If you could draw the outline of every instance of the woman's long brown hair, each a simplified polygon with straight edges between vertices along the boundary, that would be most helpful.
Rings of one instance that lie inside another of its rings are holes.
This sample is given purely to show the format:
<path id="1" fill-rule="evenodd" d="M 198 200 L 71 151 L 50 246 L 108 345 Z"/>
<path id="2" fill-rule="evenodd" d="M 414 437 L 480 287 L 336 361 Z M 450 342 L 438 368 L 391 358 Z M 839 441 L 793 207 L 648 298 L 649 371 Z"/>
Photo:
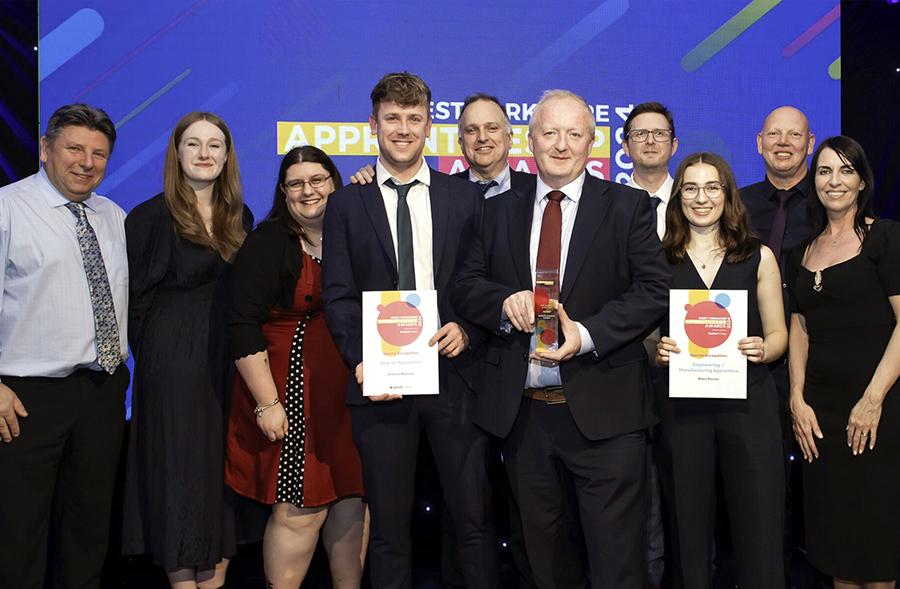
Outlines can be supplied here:
<path id="1" fill-rule="evenodd" d="M 167 146 L 164 170 L 164 194 L 166 203 L 178 235 L 191 242 L 217 251 L 224 260 L 231 261 L 246 236 L 243 224 L 243 208 L 242 187 L 237 159 L 230 130 L 224 121 L 217 114 L 206 112 L 192 112 L 182 118 L 175 126 Z M 219 128 L 225 136 L 227 158 L 220 175 L 216 178 L 213 190 L 213 206 L 212 233 L 208 233 L 197 206 L 196 194 L 186 180 L 178 159 L 178 148 L 183 134 L 190 125 L 201 120 L 207 121 Z"/>
<path id="2" fill-rule="evenodd" d="M 723 188 L 724 200 L 724 211 L 719 221 L 718 234 L 718 242 L 725 254 L 725 260 L 730 263 L 734 263 L 746 260 L 758 249 L 761 241 L 750 226 L 748 212 L 740 197 L 732 171 L 726 161 L 715 153 L 700 152 L 689 155 L 681 161 L 675 175 L 672 194 L 666 210 L 666 232 L 662 242 L 663 248 L 670 263 L 682 263 L 690 238 L 690 225 L 682 209 L 681 189 L 685 172 L 689 166 L 707 164 L 716 168 Z"/>

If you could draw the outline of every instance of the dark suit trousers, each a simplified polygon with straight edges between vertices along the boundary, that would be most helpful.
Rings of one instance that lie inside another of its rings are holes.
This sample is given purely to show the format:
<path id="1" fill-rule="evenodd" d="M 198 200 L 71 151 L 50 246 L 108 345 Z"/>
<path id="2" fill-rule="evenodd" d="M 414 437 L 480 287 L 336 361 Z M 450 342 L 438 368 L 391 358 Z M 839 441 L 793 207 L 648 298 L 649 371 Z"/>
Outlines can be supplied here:
<path id="1" fill-rule="evenodd" d="M 351 406 L 354 440 L 361 456 L 365 490 L 371 518 L 368 554 L 372 584 L 375 589 L 407 589 L 412 588 L 411 525 L 417 452 L 421 431 L 427 435 L 436 463 L 445 501 L 454 524 L 465 584 L 469 588 L 495 588 L 497 584 L 497 540 L 490 518 L 490 494 L 487 471 L 488 436 L 471 422 L 471 392 L 442 391 L 438 396 L 407 397 L 400 400 Z"/>
<path id="2" fill-rule="evenodd" d="M 112 497 L 124 425 L 124 395 L 129 379 L 128 369 L 121 364 L 113 375 L 81 369 L 66 378 L 2 377 L 2 381 L 18 395 L 29 415 L 20 419 L 21 435 L 8 444 L 0 443 L 0 589 L 34 589 L 44 586 L 48 552 L 52 563 L 48 586 L 80 589 L 100 587 L 100 576 L 106 553 L 110 522 Z"/>
<path id="3" fill-rule="evenodd" d="M 541 589 L 559 589 L 582 588 L 586 583 L 579 559 L 573 557 L 565 513 L 567 508 L 566 479 L 570 480 L 575 491 L 590 571 L 590 586 L 595 589 L 643 589 L 646 581 L 646 548 L 644 539 L 647 504 L 646 432 L 640 431 L 597 441 L 588 440 L 579 431 L 566 404 L 551 405 L 524 397 L 512 430 L 505 443 L 504 454 L 513 493 L 517 496 L 521 510 L 526 549 L 536 584 Z"/>
<path id="4" fill-rule="evenodd" d="M 784 472 L 777 396 L 773 381 L 767 376 L 761 387 L 751 387 L 748 400 L 662 400 L 661 406 L 662 422 L 657 446 L 659 467 L 671 522 L 672 558 L 674 566 L 673 585 L 678 588 L 701 589 L 712 587 L 710 558 L 716 511 L 715 480 L 717 463 L 721 472 L 734 549 L 740 587 L 759 589 L 783 588 L 786 584 L 783 571 L 782 540 L 784 505 Z M 708 405 L 709 411 L 702 410 L 700 404 Z M 692 405 L 685 409 L 684 401 Z"/>

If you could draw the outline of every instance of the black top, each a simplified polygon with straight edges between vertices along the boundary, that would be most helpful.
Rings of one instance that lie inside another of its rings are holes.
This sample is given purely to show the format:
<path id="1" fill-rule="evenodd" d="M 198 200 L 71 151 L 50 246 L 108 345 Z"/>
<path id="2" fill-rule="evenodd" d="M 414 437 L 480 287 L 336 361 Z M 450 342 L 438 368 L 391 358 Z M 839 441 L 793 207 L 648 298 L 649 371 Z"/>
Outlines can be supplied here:
<path id="1" fill-rule="evenodd" d="M 809 174 L 805 178 L 788 190 L 791 194 L 787 202 L 787 219 L 779 265 L 782 275 L 791 250 L 810 237 L 811 227 L 808 218 L 808 198 L 814 193 Z M 763 181 L 741 188 L 740 195 L 749 212 L 751 225 L 764 243 L 768 243 L 773 223 L 779 204 L 777 195 L 779 191 L 766 177 Z"/>
<path id="2" fill-rule="evenodd" d="M 234 358 L 241 358 L 267 349 L 267 343 L 261 329 L 273 307 L 277 305 L 285 309 L 293 308 L 295 291 L 302 267 L 302 249 L 299 243 L 300 237 L 292 234 L 281 221 L 264 221 L 248 235 L 236 257 L 232 280 L 231 305 L 228 322 L 228 335 L 231 353 Z"/>
<path id="3" fill-rule="evenodd" d="M 782 290 L 785 312 L 786 325 L 790 326 L 790 300 L 785 275 L 791 250 L 811 238 L 811 226 L 808 216 L 808 199 L 816 196 L 810 175 L 810 174 L 788 190 L 791 194 L 786 203 L 787 217 L 779 262 L 779 268 L 782 278 Z M 764 242 L 768 244 L 774 218 L 779 207 L 778 190 L 767 177 L 762 181 L 740 189 L 740 195 L 748 210 L 750 217 L 751 226 Z"/>

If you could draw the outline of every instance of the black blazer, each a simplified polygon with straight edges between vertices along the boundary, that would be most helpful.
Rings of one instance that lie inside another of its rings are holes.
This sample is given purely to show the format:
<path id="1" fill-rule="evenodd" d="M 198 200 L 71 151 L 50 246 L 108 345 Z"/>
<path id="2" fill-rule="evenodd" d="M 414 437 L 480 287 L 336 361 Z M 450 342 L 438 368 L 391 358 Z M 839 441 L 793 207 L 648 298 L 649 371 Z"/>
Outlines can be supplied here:
<path id="1" fill-rule="evenodd" d="M 559 366 L 570 412 L 582 434 L 594 440 L 640 430 L 654 423 L 651 386 L 647 373 L 647 356 L 642 344 L 642 333 L 657 323 L 667 308 L 671 273 L 657 237 L 655 215 L 646 192 L 586 176 L 572 235 L 560 298 L 571 318 L 582 323 L 593 339 L 596 352 L 575 357 Z M 487 200 L 480 229 L 463 264 L 452 297 L 459 314 L 493 333 L 486 344 L 483 386 L 477 400 L 475 422 L 494 435 L 504 437 L 510 432 L 522 401 L 527 370 L 530 335 L 515 330 L 509 335 L 499 332 L 502 303 L 509 295 L 522 290 L 533 290 L 529 260 L 529 245 L 536 186 L 526 190 L 511 190 Z"/>
<path id="2" fill-rule="evenodd" d="M 527 190 L 536 186 L 536 175 L 510 169 L 511 190 Z M 467 169 L 452 175 L 468 181 L 469 179 L 469 171 Z"/>
<path id="3" fill-rule="evenodd" d="M 350 370 L 362 361 L 362 332 L 361 303 L 363 291 L 396 290 L 398 278 L 396 256 L 388 219 L 379 185 L 374 182 L 366 185 L 348 185 L 332 194 L 327 204 L 323 237 L 323 292 L 326 320 L 335 342 Z M 471 243 L 485 201 L 474 184 L 432 170 L 430 191 L 433 249 L 433 273 L 442 323 L 458 322 L 471 338 L 477 329 L 459 317 L 450 304 L 450 289 L 460 252 Z M 452 360 L 440 356 L 440 385 L 442 391 L 454 381 L 448 380 L 448 370 L 456 374 L 456 363 L 464 362 L 471 352 L 467 351 Z M 351 377 L 348 387 L 347 399 L 349 404 L 362 404 L 366 402 L 355 380 Z"/>
<path id="4" fill-rule="evenodd" d="M 302 267 L 302 251 L 298 236 L 291 234 L 281 221 L 264 221 L 254 230 L 248 234 L 235 259 L 231 285 L 231 303 L 228 326 L 230 349 L 235 359 L 266 350 L 267 345 L 261 329 L 273 307 L 278 306 L 288 310 L 293 306 L 296 287 Z"/>

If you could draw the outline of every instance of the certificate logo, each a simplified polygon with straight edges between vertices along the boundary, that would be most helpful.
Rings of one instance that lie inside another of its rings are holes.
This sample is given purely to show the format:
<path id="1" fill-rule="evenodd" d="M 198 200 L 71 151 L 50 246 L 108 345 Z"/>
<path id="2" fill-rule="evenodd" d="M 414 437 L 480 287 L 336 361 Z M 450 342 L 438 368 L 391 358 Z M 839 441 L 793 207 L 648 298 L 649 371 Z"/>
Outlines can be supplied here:
<path id="1" fill-rule="evenodd" d="M 384 343 L 399 348 L 413 343 L 421 334 L 423 330 L 423 318 L 418 308 L 421 302 L 419 295 L 409 292 L 403 300 L 397 300 L 378 305 L 377 330 Z"/>
<path id="2" fill-rule="evenodd" d="M 727 294 L 721 293 L 712 300 L 691 301 L 695 304 L 685 305 L 685 312 L 684 329 L 690 343 L 689 348 L 690 354 L 695 357 L 704 357 L 710 349 L 718 347 L 727 341 L 732 332 L 732 318 L 727 308 L 732 303 Z M 692 294 L 702 292 L 709 291 L 692 291 Z"/>

